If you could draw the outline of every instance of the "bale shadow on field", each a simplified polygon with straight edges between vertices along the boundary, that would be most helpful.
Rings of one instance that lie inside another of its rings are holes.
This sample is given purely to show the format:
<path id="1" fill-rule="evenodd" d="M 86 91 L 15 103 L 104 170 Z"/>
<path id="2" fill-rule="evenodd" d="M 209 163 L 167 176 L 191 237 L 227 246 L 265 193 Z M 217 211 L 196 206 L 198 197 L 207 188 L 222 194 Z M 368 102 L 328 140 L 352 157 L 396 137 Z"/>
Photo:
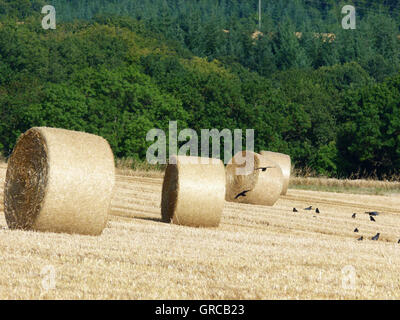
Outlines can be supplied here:
<path id="1" fill-rule="evenodd" d="M 168 223 L 164 221 L 163 222 L 162 218 L 148 217 L 135 217 L 135 219 L 139 219 L 149 221 L 159 222 L 164 223 Z"/>

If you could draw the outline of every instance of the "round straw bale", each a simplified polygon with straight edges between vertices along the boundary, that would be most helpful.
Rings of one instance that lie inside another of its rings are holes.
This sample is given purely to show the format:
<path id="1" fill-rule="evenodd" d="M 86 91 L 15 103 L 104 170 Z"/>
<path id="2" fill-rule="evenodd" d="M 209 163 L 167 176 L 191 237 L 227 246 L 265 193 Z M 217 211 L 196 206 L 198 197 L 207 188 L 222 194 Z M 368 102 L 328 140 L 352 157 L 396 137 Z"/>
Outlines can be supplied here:
<path id="1" fill-rule="evenodd" d="M 105 139 L 91 134 L 60 129 L 41 127 L 36 127 L 29 130 L 20 136 L 9 160 L 6 176 L 4 202 L 5 218 L 10 229 L 17 229 L 99 235 L 106 226 L 114 182 L 114 159 L 110 146 Z"/>
<path id="2" fill-rule="evenodd" d="M 243 151 L 236 154 L 227 165 L 226 170 L 226 200 L 232 202 L 237 202 L 251 204 L 273 206 L 278 199 L 281 193 L 283 185 L 283 175 L 280 167 L 274 162 L 256 153 L 249 151 Z M 241 160 L 247 159 L 245 162 Z"/>
<path id="3" fill-rule="evenodd" d="M 224 204 L 225 188 L 225 175 L 224 166 L 221 160 L 186 156 L 172 156 L 165 172 L 162 190 L 161 213 L 163 221 L 181 225 L 197 227 L 216 227 L 219 225 Z"/>
<path id="4" fill-rule="evenodd" d="M 284 182 L 281 195 L 286 195 L 289 186 L 291 171 L 291 160 L 290 156 L 285 154 L 268 151 L 261 151 L 260 154 L 275 162 L 280 166 L 283 174 L 284 180 Z"/>

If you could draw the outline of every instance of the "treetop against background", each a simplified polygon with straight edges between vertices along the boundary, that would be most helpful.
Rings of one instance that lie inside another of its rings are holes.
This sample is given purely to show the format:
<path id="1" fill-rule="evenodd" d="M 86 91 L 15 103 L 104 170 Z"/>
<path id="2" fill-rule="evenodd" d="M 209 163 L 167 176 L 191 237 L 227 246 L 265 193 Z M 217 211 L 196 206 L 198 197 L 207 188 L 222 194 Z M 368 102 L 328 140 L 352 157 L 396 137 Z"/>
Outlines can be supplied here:
<path id="1" fill-rule="evenodd" d="M 169 121 L 177 121 L 180 129 L 191 128 L 200 133 L 200 129 L 255 129 L 255 150 L 269 149 L 290 154 L 296 167 L 309 167 L 317 173 L 334 176 L 347 176 L 353 173 L 374 173 L 380 177 L 398 172 L 400 165 L 400 106 L 399 42 L 400 6 L 399 1 L 382 1 L 378 4 L 367 1 L 262 1 L 260 26 L 258 1 L 206 0 L 199 1 L 159 0 L 83 1 L 0 0 L 0 148 L 5 156 L 9 155 L 19 134 L 34 126 L 44 125 L 85 131 L 101 135 L 109 141 L 116 156 L 143 159 L 151 142 L 146 141 L 146 133 L 153 128 L 168 129 Z M 341 10 L 347 5 L 354 6 L 354 13 Z M 51 20 L 53 13 L 57 23 Z"/>

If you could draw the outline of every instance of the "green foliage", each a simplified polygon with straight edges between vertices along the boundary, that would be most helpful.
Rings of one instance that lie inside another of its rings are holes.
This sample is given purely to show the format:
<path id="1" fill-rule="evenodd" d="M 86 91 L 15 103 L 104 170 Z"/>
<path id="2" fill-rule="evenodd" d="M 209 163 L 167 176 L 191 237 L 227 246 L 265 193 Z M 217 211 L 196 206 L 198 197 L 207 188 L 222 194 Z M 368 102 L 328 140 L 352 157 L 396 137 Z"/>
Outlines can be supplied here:
<path id="1" fill-rule="evenodd" d="M 341 25 L 341 4 L 331 0 L 322 2 L 303 0 L 263 0 L 263 25 L 258 31 L 257 11 L 258 1 L 206 0 L 193 1 L 171 0 L 98 0 L 53 0 L 57 13 L 57 30 L 44 30 L 40 27 L 42 0 L 0 0 L 0 148 L 5 156 L 9 155 L 19 135 L 32 126 L 50 126 L 90 132 L 105 137 L 110 143 L 116 156 L 143 159 L 150 144 L 144 137 L 151 128 L 160 128 L 167 132 L 169 121 L 178 121 L 179 129 L 191 128 L 200 133 L 200 129 L 255 129 L 255 150 L 267 149 L 290 154 L 296 167 L 310 167 L 318 174 L 348 176 L 355 172 L 373 171 L 380 177 L 400 169 L 400 63 L 398 31 L 400 22 L 397 2 L 384 1 L 382 7 L 365 1 L 352 1 L 357 6 L 357 30 L 342 30 Z M 335 33 L 334 41 L 327 38 L 326 33 Z"/>
<path id="2" fill-rule="evenodd" d="M 341 169 L 346 173 L 358 171 L 375 172 L 379 175 L 397 173 L 400 165 L 400 103 L 400 74 L 396 76 L 387 80 L 382 83 L 368 86 L 349 92 L 345 99 L 343 113 L 344 119 L 338 137 L 339 150 L 343 160 Z"/>
<path id="3" fill-rule="evenodd" d="M 48 3 L 42 0 L 0 0 L 0 17 L 11 17 L 19 19 L 24 19 L 31 15 L 40 13 L 41 8 Z"/>

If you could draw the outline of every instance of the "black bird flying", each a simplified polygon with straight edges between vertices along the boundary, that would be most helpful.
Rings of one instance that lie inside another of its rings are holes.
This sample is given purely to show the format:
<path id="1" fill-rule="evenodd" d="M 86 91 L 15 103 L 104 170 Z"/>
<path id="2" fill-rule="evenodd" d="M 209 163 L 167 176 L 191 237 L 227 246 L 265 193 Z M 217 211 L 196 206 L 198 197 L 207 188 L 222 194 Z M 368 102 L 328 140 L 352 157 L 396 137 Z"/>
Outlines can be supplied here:
<path id="1" fill-rule="evenodd" d="M 236 199 L 242 196 L 243 196 L 243 197 L 247 195 L 245 194 L 251 190 L 246 190 L 236 195 L 235 198 Z"/>
<path id="2" fill-rule="evenodd" d="M 260 170 L 264 172 L 269 168 L 276 168 L 273 166 L 268 166 L 266 167 L 260 167 L 253 169 L 256 170 Z"/>
<path id="3" fill-rule="evenodd" d="M 378 216 L 379 214 L 379 212 L 373 211 L 368 211 L 370 212 L 365 212 L 365 213 L 370 215 L 371 216 Z"/>
<path id="4" fill-rule="evenodd" d="M 352 216 L 353 219 L 357 218 L 356 217 L 356 213 L 353 213 Z"/>

